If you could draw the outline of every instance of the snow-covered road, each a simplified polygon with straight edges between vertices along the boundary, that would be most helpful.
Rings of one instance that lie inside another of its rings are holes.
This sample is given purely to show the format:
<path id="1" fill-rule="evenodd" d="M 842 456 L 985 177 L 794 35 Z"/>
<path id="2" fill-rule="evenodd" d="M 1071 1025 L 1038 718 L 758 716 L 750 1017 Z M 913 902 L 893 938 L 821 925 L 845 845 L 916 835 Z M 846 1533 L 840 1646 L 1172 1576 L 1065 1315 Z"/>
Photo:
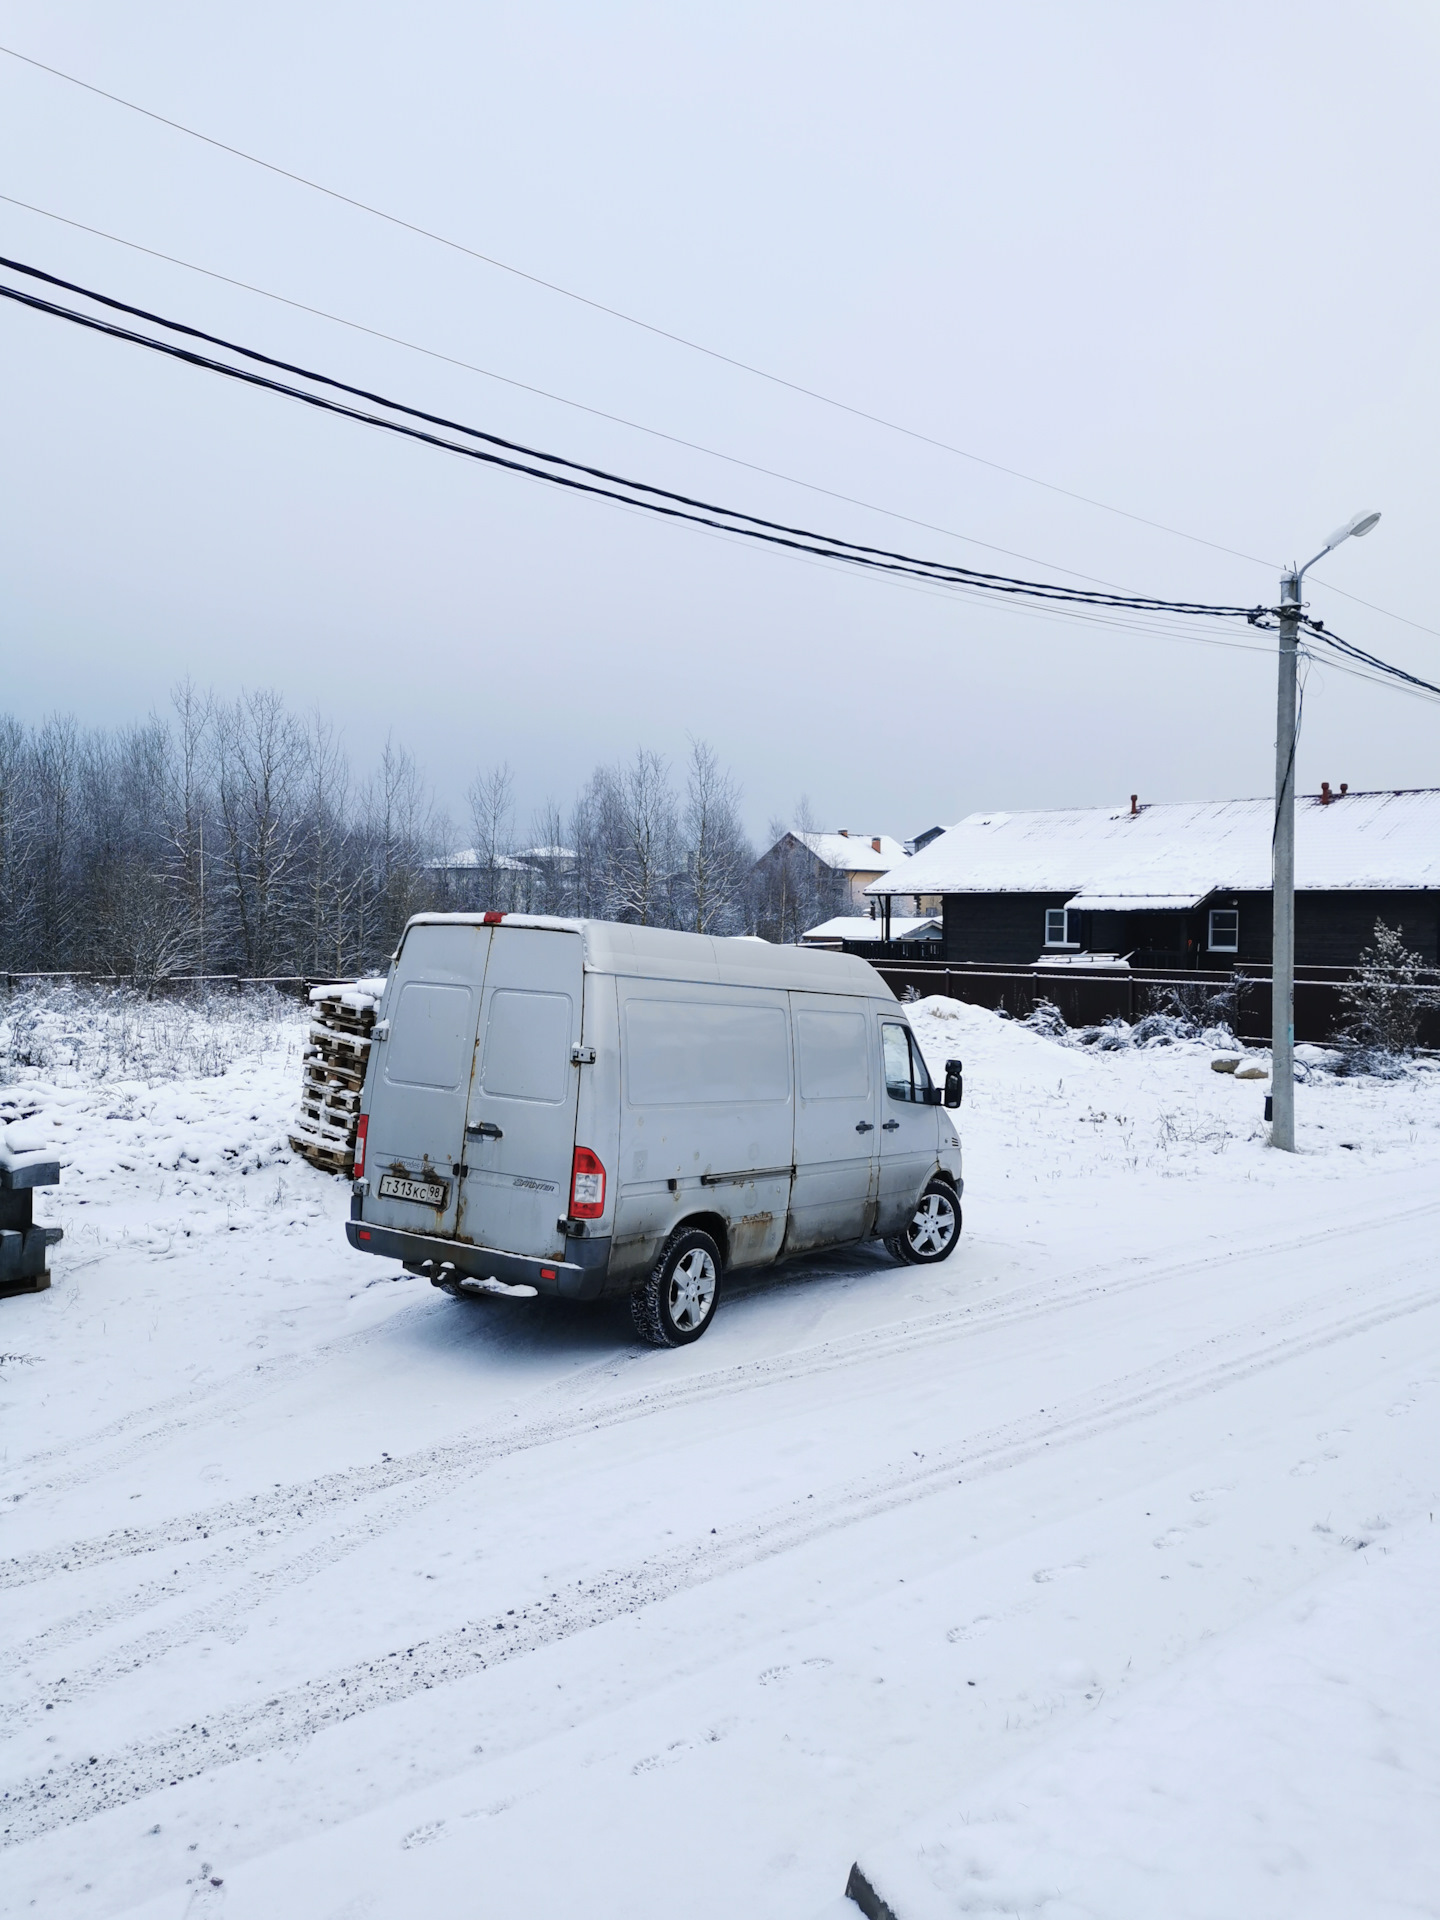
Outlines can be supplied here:
<path id="1" fill-rule="evenodd" d="M 294 1059 L 286 1033 L 223 1077 L 132 1094 L 122 1122 L 112 1087 L 62 1100 L 76 1165 L 52 1296 L 5 1303 L 3 1638 L 4 1912 L 363 1919 L 428 1911 L 482 1915 L 815 1915 L 836 1900 L 850 1865 L 930 1821 L 938 1833 L 981 1783 L 1152 1689 L 1219 1636 L 1372 1559 L 1434 1509 L 1440 1468 L 1440 1086 L 1329 1084 L 1307 1102 L 1306 1153 L 1284 1163 L 1257 1139 L 1254 1090 L 1211 1074 L 1202 1048 L 1092 1057 L 963 1009 L 915 1012 L 929 1051 L 967 1053 L 967 1235 L 940 1269 L 900 1269 L 872 1248 L 732 1287 L 713 1331 L 693 1349 L 638 1352 L 620 1315 L 490 1299 L 456 1302 L 343 1246 L 344 1192 L 279 1149 Z M 208 1201 L 164 1156 L 209 1114 L 251 1143 L 217 1167 Z M 80 1200 L 108 1210 L 89 1247 L 73 1227 Z M 112 1141 L 139 1126 L 129 1181 Z"/>

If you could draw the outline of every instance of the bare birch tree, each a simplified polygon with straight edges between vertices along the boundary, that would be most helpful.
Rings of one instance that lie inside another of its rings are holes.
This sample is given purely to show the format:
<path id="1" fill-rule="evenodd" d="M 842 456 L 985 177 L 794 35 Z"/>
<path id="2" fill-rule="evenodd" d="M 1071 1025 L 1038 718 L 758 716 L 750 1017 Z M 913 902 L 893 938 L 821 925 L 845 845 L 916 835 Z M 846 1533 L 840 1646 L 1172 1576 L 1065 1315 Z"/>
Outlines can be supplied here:
<path id="1" fill-rule="evenodd" d="M 467 791 L 473 835 L 475 907 L 482 911 L 514 909 L 515 904 L 513 870 L 509 864 L 513 846 L 514 778 L 508 763 L 474 777 Z"/>
<path id="2" fill-rule="evenodd" d="M 714 749 L 707 742 L 692 740 L 684 815 L 688 876 L 687 922 L 696 932 L 729 934 L 743 931 L 745 890 L 754 856 L 740 824 L 738 783 L 722 768 Z"/>
<path id="3" fill-rule="evenodd" d="M 216 709 L 217 785 L 229 895 L 248 974 L 261 977 L 277 970 L 292 918 L 290 893 L 301 835 L 299 796 L 304 760 L 303 734 L 276 691 L 258 689 Z"/>

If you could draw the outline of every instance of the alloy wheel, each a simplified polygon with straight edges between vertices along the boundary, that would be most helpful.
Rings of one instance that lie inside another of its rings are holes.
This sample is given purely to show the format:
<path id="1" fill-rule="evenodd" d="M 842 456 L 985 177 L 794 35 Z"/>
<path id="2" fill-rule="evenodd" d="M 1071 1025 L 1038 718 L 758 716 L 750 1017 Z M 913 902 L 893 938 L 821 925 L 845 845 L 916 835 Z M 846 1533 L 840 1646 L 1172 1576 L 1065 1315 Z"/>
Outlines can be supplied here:
<path id="1" fill-rule="evenodd" d="M 712 1307 L 718 1282 L 715 1261 L 703 1247 L 692 1247 L 676 1264 L 671 1276 L 668 1303 L 671 1318 L 679 1331 L 690 1332 L 704 1322 Z"/>
<path id="2" fill-rule="evenodd" d="M 922 1255 L 938 1254 L 948 1247 L 956 1233 L 956 1216 L 954 1204 L 942 1193 L 931 1191 L 924 1196 L 906 1230 L 907 1241 L 915 1252 Z"/>

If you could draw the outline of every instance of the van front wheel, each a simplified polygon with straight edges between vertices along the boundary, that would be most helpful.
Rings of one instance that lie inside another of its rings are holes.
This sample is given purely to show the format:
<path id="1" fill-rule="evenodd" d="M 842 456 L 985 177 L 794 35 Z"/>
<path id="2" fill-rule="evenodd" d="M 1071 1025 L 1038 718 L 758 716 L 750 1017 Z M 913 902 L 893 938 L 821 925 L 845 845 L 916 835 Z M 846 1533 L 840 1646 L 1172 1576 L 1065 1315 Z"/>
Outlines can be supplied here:
<path id="1" fill-rule="evenodd" d="M 631 1310 L 636 1331 L 649 1345 L 673 1347 L 694 1342 L 705 1332 L 714 1315 L 719 1296 L 720 1254 L 715 1240 L 703 1230 L 680 1228 L 670 1237 L 648 1279 L 631 1294 Z"/>
<path id="2" fill-rule="evenodd" d="M 908 1264 L 932 1264 L 946 1259 L 955 1248 L 961 1229 L 961 1209 L 953 1190 L 943 1181 L 933 1178 L 927 1186 L 908 1224 L 901 1234 L 886 1240 L 886 1248 L 895 1258 Z"/>

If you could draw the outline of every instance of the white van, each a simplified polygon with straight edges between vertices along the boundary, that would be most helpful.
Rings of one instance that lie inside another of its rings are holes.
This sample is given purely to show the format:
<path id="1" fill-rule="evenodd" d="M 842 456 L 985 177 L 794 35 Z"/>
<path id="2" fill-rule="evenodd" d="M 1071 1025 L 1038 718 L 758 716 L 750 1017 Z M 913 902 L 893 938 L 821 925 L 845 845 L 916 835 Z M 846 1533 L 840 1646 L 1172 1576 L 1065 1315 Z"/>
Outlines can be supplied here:
<path id="1" fill-rule="evenodd" d="M 880 1237 L 899 1259 L 921 1264 L 946 1258 L 961 1232 L 961 1151 L 947 1107 L 961 1103 L 960 1062 L 948 1062 L 946 1088 L 934 1087 L 895 996 L 867 963 L 852 956 L 618 924 L 506 914 L 417 916 L 407 925 L 382 997 L 362 1095 L 349 1240 L 358 1250 L 394 1257 L 453 1293 L 533 1291 L 584 1301 L 629 1294 L 638 1332 L 655 1345 L 675 1346 L 699 1338 L 715 1313 L 721 1274 L 836 1245 Z"/>

